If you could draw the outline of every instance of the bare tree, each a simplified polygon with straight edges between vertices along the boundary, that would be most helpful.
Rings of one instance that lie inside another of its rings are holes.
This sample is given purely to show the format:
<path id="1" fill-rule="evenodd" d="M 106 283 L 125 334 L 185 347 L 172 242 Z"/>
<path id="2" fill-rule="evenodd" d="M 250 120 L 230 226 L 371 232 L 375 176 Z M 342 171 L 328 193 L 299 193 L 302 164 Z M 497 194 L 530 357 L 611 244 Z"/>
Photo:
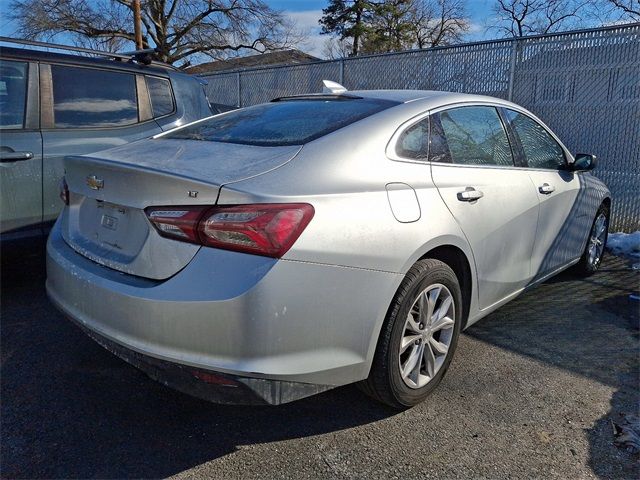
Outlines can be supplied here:
<path id="1" fill-rule="evenodd" d="M 122 38 L 109 38 L 103 39 L 78 36 L 73 36 L 70 41 L 76 46 L 96 50 L 115 53 L 130 50 L 127 46 L 131 47 L 129 41 Z"/>
<path id="2" fill-rule="evenodd" d="M 470 24 L 465 11 L 465 2 L 461 0 L 414 0 L 413 4 L 411 24 L 415 45 L 418 49 L 450 44 L 462 41 L 464 35 L 469 29 Z"/>
<path id="3" fill-rule="evenodd" d="M 591 0 L 591 11 L 594 17 L 598 19 L 602 23 L 609 23 L 623 21 L 640 21 L 640 0 Z"/>
<path id="4" fill-rule="evenodd" d="M 608 0 L 608 3 L 612 5 L 616 9 L 621 10 L 625 14 L 631 19 L 640 20 L 640 0 Z"/>
<path id="5" fill-rule="evenodd" d="M 322 54 L 324 58 L 333 60 L 348 57 L 352 53 L 353 49 L 352 43 L 346 39 L 342 40 L 336 37 L 330 37 L 325 40 L 323 45 Z"/>
<path id="6" fill-rule="evenodd" d="M 589 0 L 497 0 L 494 9 L 497 20 L 496 24 L 490 26 L 509 36 L 521 36 L 531 34 L 544 34 L 554 32 L 566 27 L 574 27 L 580 25 L 583 21 L 580 15 L 581 11 L 587 6 Z"/>
<path id="7" fill-rule="evenodd" d="M 144 48 L 156 48 L 160 60 L 172 64 L 180 62 L 187 66 L 190 57 L 201 54 L 214 58 L 224 58 L 245 50 L 261 52 L 289 47 L 301 40 L 301 36 L 281 13 L 272 9 L 263 0 L 141 0 L 141 17 Z M 111 45 L 119 39 L 134 42 L 133 13 L 133 0 L 13 0 L 10 17 L 18 23 L 17 35 L 34 39 L 49 39 L 62 33 L 72 36 L 76 41 L 85 42 L 89 39 Z"/>

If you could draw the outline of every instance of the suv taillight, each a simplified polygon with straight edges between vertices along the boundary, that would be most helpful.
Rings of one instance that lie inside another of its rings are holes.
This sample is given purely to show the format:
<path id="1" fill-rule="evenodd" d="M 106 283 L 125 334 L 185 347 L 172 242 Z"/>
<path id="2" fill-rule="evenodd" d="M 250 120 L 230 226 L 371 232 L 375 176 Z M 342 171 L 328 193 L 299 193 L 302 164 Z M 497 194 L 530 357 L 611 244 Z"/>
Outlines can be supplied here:
<path id="1" fill-rule="evenodd" d="M 314 208 L 308 204 L 250 204 L 252 205 L 173 207 L 149 207 L 145 211 L 150 221 L 162 236 L 176 240 L 225 249 L 279 258 L 287 252 L 309 223 L 314 215 Z"/>
<path id="2" fill-rule="evenodd" d="M 69 205 L 69 193 L 68 186 L 66 182 L 66 179 L 63 177 L 60 183 L 60 189 L 59 196 L 62 201 L 63 201 L 65 205 Z"/>

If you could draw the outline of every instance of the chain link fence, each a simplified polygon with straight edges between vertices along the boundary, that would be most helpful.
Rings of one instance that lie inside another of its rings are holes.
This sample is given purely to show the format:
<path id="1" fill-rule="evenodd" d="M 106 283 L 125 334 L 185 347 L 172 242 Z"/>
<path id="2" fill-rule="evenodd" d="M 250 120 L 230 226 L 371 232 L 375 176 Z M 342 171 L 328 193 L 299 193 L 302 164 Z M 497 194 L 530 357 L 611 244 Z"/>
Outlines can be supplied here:
<path id="1" fill-rule="evenodd" d="M 489 95 L 510 100 L 527 108 L 544 120 L 563 140 L 572 152 L 595 153 L 599 159 L 597 175 L 607 183 L 614 197 L 612 219 L 612 230 L 634 231 L 640 229 L 640 63 L 640 23 L 541 36 L 518 38 L 379 55 L 373 55 L 289 66 L 250 69 L 202 76 L 208 81 L 207 91 L 211 102 L 242 107 L 266 102 L 276 97 L 322 91 L 322 79 L 336 80 L 350 90 L 369 89 L 411 89 L 442 90 Z"/>

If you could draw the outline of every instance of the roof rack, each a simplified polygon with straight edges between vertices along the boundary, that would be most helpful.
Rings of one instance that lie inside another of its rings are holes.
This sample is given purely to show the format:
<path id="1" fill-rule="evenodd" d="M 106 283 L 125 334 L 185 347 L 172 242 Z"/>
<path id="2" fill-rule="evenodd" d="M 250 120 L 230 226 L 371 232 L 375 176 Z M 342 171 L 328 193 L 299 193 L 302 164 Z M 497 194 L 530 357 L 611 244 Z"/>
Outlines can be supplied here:
<path id="1" fill-rule="evenodd" d="M 39 47 L 48 48 L 79 53 L 84 53 L 112 59 L 118 61 L 125 61 L 145 65 L 150 65 L 179 70 L 175 67 L 166 63 L 153 60 L 153 55 L 158 51 L 152 48 L 120 53 L 115 53 L 90 49 L 88 48 L 57 44 L 25 39 L 17 39 L 8 37 L 0 36 L 0 42 L 14 44 Z"/>

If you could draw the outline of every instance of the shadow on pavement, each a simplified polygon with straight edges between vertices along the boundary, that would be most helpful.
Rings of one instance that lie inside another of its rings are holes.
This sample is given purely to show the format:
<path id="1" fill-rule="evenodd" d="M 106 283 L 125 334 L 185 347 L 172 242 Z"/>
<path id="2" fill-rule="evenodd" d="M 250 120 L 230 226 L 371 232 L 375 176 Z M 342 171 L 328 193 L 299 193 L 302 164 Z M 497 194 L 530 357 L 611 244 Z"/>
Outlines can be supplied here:
<path id="1" fill-rule="evenodd" d="M 590 442 L 589 463 L 594 472 L 604 478 L 637 478 L 640 474 L 639 458 L 619 450 L 613 445 L 612 421 L 618 421 L 620 414 L 639 414 L 640 385 L 638 329 L 640 310 L 639 302 L 630 298 L 630 294 L 637 294 L 640 287 L 640 272 L 631 270 L 623 260 L 610 256 L 605 257 L 603 268 L 599 272 L 587 278 L 579 277 L 570 270 L 564 272 L 506 305 L 467 330 L 466 334 L 474 338 L 594 380 L 615 389 L 611 402 L 611 409 L 587 433 Z M 617 458 L 620 463 L 612 464 L 610 458 Z"/>
<path id="2" fill-rule="evenodd" d="M 44 297 L 42 257 L 35 255 L 2 266 L 1 390 L 2 410 L 1 475 L 5 478 L 99 477 L 104 478 L 165 477 L 229 454 L 245 445 L 307 437 L 363 425 L 393 416 L 393 412 L 368 399 L 351 385 L 276 408 L 220 406 L 201 401 L 163 387 L 98 346 L 52 308 Z M 613 446 L 609 419 L 621 412 L 632 413 L 638 398 L 638 355 L 637 304 L 626 302 L 632 289 L 638 287 L 638 273 L 627 269 L 622 262 L 609 257 L 602 272 L 584 280 L 566 273 L 519 298 L 467 330 L 467 336 L 600 382 L 615 389 L 610 411 L 585 433 L 590 443 L 589 462 L 594 472 L 604 477 L 636 477 L 639 463 Z M 611 458 L 619 458 L 618 464 L 612 464 Z"/>
<path id="3" fill-rule="evenodd" d="M 35 256 L 15 262 L 2 262 L 1 391 L 2 408 L 1 477 L 6 478 L 89 478 L 156 478 L 169 476 L 235 451 L 237 446 L 311 436 L 361 425 L 392 416 L 394 412 L 368 399 L 352 385 L 276 408 L 270 407 L 219 406 L 181 394 L 152 381 L 139 371 L 101 348 L 52 308 L 44 298 L 42 257 Z"/>

